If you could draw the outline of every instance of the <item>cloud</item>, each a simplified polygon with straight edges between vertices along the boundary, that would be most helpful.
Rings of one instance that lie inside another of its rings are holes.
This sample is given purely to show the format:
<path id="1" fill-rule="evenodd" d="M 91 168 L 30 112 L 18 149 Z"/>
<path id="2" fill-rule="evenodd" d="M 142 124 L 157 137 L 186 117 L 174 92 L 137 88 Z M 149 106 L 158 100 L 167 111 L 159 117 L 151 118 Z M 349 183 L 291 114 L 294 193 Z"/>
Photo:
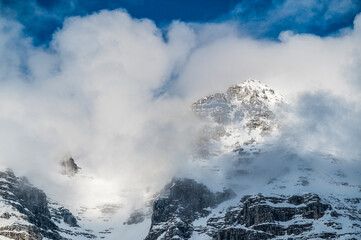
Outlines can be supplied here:
<path id="1" fill-rule="evenodd" d="M 300 152 L 316 152 L 326 154 L 331 154 L 335 157 L 350 161 L 359 161 L 361 154 L 358 145 L 359 139 L 361 139 L 361 129 L 358 123 L 357 123 L 361 116 L 360 106 L 357 101 L 350 101 L 343 97 L 337 97 L 330 92 L 320 91 L 322 92 L 308 93 L 301 94 L 288 113 L 288 117 L 283 120 L 283 135 L 279 141 L 293 142 L 296 149 Z"/>
<path id="2" fill-rule="evenodd" d="M 0 50 L 2 54 L 0 69 L 0 146 L 0 164 L 16 169 L 17 173 L 29 176 L 31 181 L 57 199 L 70 203 L 75 202 L 98 204 L 110 199 L 118 200 L 126 190 L 136 189 L 134 195 L 153 193 L 182 169 L 191 169 L 188 164 L 199 123 L 190 112 L 189 105 L 199 98 L 214 92 L 223 91 L 229 86 L 251 77 L 262 80 L 294 101 L 301 95 L 297 116 L 305 119 L 299 122 L 313 136 L 295 132 L 296 136 L 327 140 L 330 135 L 341 140 L 332 144 L 336 149 L 360 137 L 358 129 L 344 126 L 354 126 L 359 111 L 353 111 L 348 102 L 356 103 L 359 98 L 355 86 L 359 86 L 360 46 L 360 17 L 356 18 L 354 29 L 347 29 L 340 35 L 322 38 L 314 35 L 284 32 L 280 35 L 279 42 L 253 39 L 240 32 L 235 23 L 225 22 L 208 24 L 175 22 L 168 26 L 165 35 L 152 21 L 145 19 L 134 19 L 122 10 L 101 12 L 83 17 L 73 17 L 65 20 L 63 28 L 56 32 L 48 47 L 33 47 L 30 39 L 24 36 L 21 24 L 4 19 L 0 20 Z M 59 161 L 69 152 L 94 180 L 67 180 L 58 174 Z M 319 90 L 328 91 L 333 97 L 326 98 L 328 94 L 311 95 Z M 327 127 L 315 124 L 325 122 Z M 329 133 L 327 129 L 337 129 Z"/>
<path id="3" fill-rule="evenodd" d="M 356 17 L 354 30 L 350 30 L 339 36 L 327 37 L 322 38 L 311 34 L 297 34 L 290 32 L 282 32 L 279 38 L 280 42 L 275 42 L 264 40 L 257 40 L 247 37 L 243 37 L 233 30 L 218 36 L 217 40 L 201 45 L 193 51 L 183 71 L 174 87 L 174 92 L 181 92 L 194 101 L 201 95 L 205 95 L 211 92 L 224 91 L 227 87 L 250 77 L 259 79 L 283 93 L 286 97 L 291 98 L 304 91 L 328 90 L 337 95 L 347 98 L 358 98 L 358 94 L 354 87 L 359 71 L 357 67 L 360 61 L 357 53 L 361 51 L 358 43 L 361 39 L 359 17 Z M 200 38 L 208 33 L 202 32 Z M 209 88 L 204 88 L 205 84 Z"/>
<path id="4" fill-rule="evenodd" d="M 133 19 L 123 11 L 103 12 L 86 17 L 75 17 L 67 20 L 62 30 L 56 33 L 49 49 L 33 48 L 27 39 L 22 37 L 20 31 L 16 29 L 9 32 L 1 31 L 5 36 L 2 48 L 7 58 L 14 58 L 1 72 L 0 117 L 2 133 L 0 144 L 2 149 L 8 149 L 0 153 L 1 164 L 13 168 L 19 173 L 30 176 L 32 181 L 45 189 L 51 189 L 50 193 L 61 195 L 61 190 L 48 185 L 57 184 L 57 173 L 59 162 L 66 153 L 70 152 L 84 169 L 90 169 L 96 178 L 102 179 L 114 189 L 157 187 L 172 176 L 188 150 L 192 141 L 189 132 L 193 128 L 188 106 L 178 99 L 165 96 L 155 98 L 154 93 L 170 76 L 174 68 L 185 60 L 184 56 L 192 44 L 192 33 L 180 23 L 174 24 L 169 31 L 168 42 L 165 43 L 159 30 L 151 21 Z M 21 59 L 25 59 L 28 71 L 25 79 L 21 71 Z M 11 46 L 14 37 L 25 46 Z M 83 191 L 75 188 L 62 197 L 70 197 L 76 191 Z M 94 195 L 102 195 L 97 191 Z M 105 187 L 99 187 L 100 192 Z M 3 19 L 5 25 L 9 23 Z"/>

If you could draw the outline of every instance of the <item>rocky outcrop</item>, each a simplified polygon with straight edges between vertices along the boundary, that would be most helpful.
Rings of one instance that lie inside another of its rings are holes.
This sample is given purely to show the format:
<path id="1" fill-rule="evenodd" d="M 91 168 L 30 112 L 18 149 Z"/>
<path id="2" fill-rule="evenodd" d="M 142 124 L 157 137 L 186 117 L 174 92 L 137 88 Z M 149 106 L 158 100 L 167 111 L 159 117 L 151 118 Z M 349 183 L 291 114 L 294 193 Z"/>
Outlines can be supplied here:
<path id="1" fill-rule="evenodd" d="M 13 224 L 13 225 L 4 227 L 0 234 L 4 236 L 10 234 L 3 230 L 15 228 L 20 230 L 17 234 L 24 234 L 24 236 L 32 236 L 31 239 L 41 239 L 43 236 L 52 239 L 61 239 L 59 234 L 57 225 L 52 221 L 49 209 L 47 203 L 47 199 L 45 193 L 29 184 L 25 178 L 17 178 L 11 170 L 8 170 L 4 172 L 0 172 L 0 179 L 2 179 L 0 190 L 1 188 L 0 194 L 5 204 L 10 205 L 15 211 L 19 213 L 21 220 L 34 226 L 24 226 L 24 224 Z M 13 236 L 15 240 L 19 236 Z M 11 214 L 15 217 L 15 214 Z"/>
<path id="2" fill-rule="evenodd" d="M 174 179 L 171 183 L 166 186 L 158 198 L 154 201 L 152 209 L 153 210 L 151 227 L 146 240 L 165 239 L 171 239 L 176 236 L 181 239 L 186 239 L 190 238 L 194 229 L 191 223 L 198 218 L 207 216 L 210 212 L 210 208 L 213 208 L 220 203 L 229 199 L 235 196 L 232 190 L 226 189 L 222 192 L 212 193 L 206 186 L 191 179 Z"/>
<path id="3" fill-rule="evenodd" d="M 9 226 L 1 227 L 0 230 L 0 235 L 1 235 L 8 238 L 18 240 L 39 240 L 43 239 L 41 234 L 38 231 L 36 227 L 24 225 L 11 225 Z"/>
<path id="4" fill-rule="evenodd" d="M 208 227 L 208 234 L 214 239 L 232 239 L 237 240 L 272 239 L 278 236 L 291 235 L 297 236 L 309 232 L 312 228 L 314 223 L 325 215 L 331 213 L 332 208 L 328 203 L 323 203 L 318 195 L 314 194 L 295 195 L 288 197 L 266 197 L 261 194 L 251 196 L 247 196 L 243 197 L 237 206 L 232 207 L 227 210 L 222 218 L 210 218 L 207 223 Z"/>
<path id="5" fill-rule="evenodd" d="M 59 206 L 61 207 L 51 209 L 52 213 L 53 220 L 59 223 L 62 221 L 71 227 L 79 227 L 79 226 L 76 219 L 72 213 L 67 209 L 63 207 Z"/>
<path id="6" fill-rule="evenodd" d="M 338 163 L 323 170 L 317 165 L 324 166 L 334 163 L 334 158 L 323 154 L 299 152 L 293 149 L 293 145 L 286 142 L 278 143 L 264 137 L 269 134 L 275 136 L 281 129 L 276 115 L 285 101 L 282 96 L 258 81 L 250 79 L 240 84 L 232 86 L 224 93 L 217 93 L 198 100 L 192 106 L 193 111 L 202 119 L 205 127 L 201 130 L 197 148 L 198 152 L 194 159 L 199 160 L 200 166 L 210 172 L 217 171 L 217 178 L 240 193 L 265 191 L 263 194 L 244 196 L 236 204 L 235 199 L 215 209 L 214 207 L 218 204 L 217 195 L 211 192 L 203 185 L 191 180 L 175 180 L 165 188 L 163 192 L 154 202 L 153 207 L 152 224 L 146 240 L 191 239 L 236 240 L 287 239 L 361 239 L 361 201 L 360 194 L 361 184 L 353 178 L 349 183 L 345 181 L 348 174 L 338 169 L 333 178 L 332 173 L 343 165 Z M 334 186 L 339 188 L 340 194 L 326 192 Z M 359 176 L 359 172 L 349 171 L 354 176 Z M 320 186 L 328 186 L 321 190 Z M 295 195 L 289 195 L 291 191 Z M 329 158 L 329 162 L 324 160 Z"/>
<path id="7" fill-rule="evenodd" d="M 62 168 L 61 173 L 64 175 L 70 176 L 70 177 L 75 175 L 76 174 L 77 174 L 80 169 L 78 165 L 76 164 L 74 159 L 71 157 L 67 157 L 61 162 L 61 166 Z"/>
<path id="8" fill-rule="evenodd" d="M 197 145 L 197 153 L 198 157 L 205 159 L 216 155 L 224 149 L 236 144 L 238 140 L 234 138 L 234 134 L 242 135 L 242 141 L 255 141 L 260 142 L 265 137 L 277 131 L 280 127 L 279 121 L 276 116 L 277 109 L 286 104 L 285 98 L 270 88 L 256 80 L 250 79 L 240 84 L 229 87 L 226 93 L 216 93 L 200 99 L 192 104 L 192 110 L 200 119 L 204 120 L 205 125 L 199 133 Z M 217 143 L 224 143 L 229 144 L 226 146 L 220 146 L 217 150 Z"/>
<path id="9" fill-rule="evenodd" d="M 284 103 L 284 98 L 272 89 L 256 80 L 250 79 L 241 84 L 232 86 L 227 90 L 226 94 L 221 93 L 217 93 L 198 100 L 192 106 L 193 111 L 199 116 L 203 118 L 207 118 L 221 125 L 238 124 L 243 122 L 243 126 L 249 131 L 260 130 L 261 134 L 269 133 L 276 124 L 272 124 L 275 118 L 274 112 L 272 111 L 275 106 Z"/>
<path id="10" fill-rule="evenodd" d="M 161 196 L 157 198 L 153 205 L 152 225 L 146 240 L 190 239 L 193 234 L 203 234 L 203 239 L 224 240 L 256 240 L 285 238 L 286 239 L 310 239 L 314 238 L 331 239 L 343 236 L 334 231 L 343 229 L 337 222 L 331 220 L 337 218 L 335 211 L 331 205 L 323 201 L 317 194 L 311 193 L 287 196 L 282 195 L 266 196 L 260 194 L 242 197 L 239 203 L 215 214 L 209 215 L 213 207 L 234 195 L 230 190 L 215 194 L 211 192 L 203 185 L 189 179 L 177 179 L 167 186 Z M 195 226 L 195 220 L 204 217 L 207 225 L 203 226 Z M 342 234 L 355 237 L 358 233 L 352 232 Z M 322 231 L 314 233 L 316 226 L 321 227 Z M 330 225 L 332 228 L 325 227 Z"/>
<path id="11" fill-rule="evenodd" d="M 223 240 L 227 239 L 232 240 L 260 240 L 269 239 L 273 236 L 272 235 L 262 232 L 255 231 L 238 228 L 231 227 L 231 228 L 219 230 L 215 236 L 213 236 L 213 240 Z"/>
<path id="12" fill-rule="evenodd" d="M 1 218 L 0 235 L 13 239 L 29 239 L 34 240 L 46 238 L 56 240 L 67 239 L 61 236 L 62 229 L 58 227 L 57 223 L 61 223 L 62 221 L 71 227 L 78 227 L 77 221 L 76 219 L 69 210 L 59 206 L 55 207 L 49 205 L 49 201 L 45 193 L 39 189 L 31 185 L 26 178 L 17 178 L 11 170 L 7 170 L 0 173 L 0 214 Z"/>

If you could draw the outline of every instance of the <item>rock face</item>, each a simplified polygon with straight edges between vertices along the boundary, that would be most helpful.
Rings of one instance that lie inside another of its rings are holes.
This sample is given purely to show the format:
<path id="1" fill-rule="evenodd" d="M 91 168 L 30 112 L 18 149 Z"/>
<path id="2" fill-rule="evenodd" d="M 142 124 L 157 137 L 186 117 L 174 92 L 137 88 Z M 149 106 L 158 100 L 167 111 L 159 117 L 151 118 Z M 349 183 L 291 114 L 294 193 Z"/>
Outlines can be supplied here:
<path id="1" fill-rule="evenodd" d="M 11 239 L 29 239 L 34 240 L 46 238 L 55 240 L 66 239 L 61 233 L 65 231 L 58 226 L 62 221 L 70 227 L 78 227 L 76 219 L 69 210 L 57 205 L 50 206 L 46 195 L 44 192 L 33 186 L 24 178 L 17 178 L 11 170 L 7 170 L 0 173 L 0 235 L 4 236 Z"/>
<path id="2" fill-rule="evenodd" d="M 67 157 L 61 162 L 61 166 L 62 168 L 61 172 L 63 175 L 72 176 L 73 176 L 78 173 L 79 169 L 80 169 L 72 157 Z"/>
<path id="3" fill-rule="evenodd" d="M 283 96 L 277 93 L 272 89 L 256 80 L 250 79 L 241 84 L 232 86 L 229 88 L 225 94 L 219 93 L 214 94 L 201 99 L 192 104 L 192 108 L 200 117 L 207 118 L 221 125 L 225 125 L 240 124 L 249 131 L 259 130 L 261 134 L 266 134 L 272 130 L 275 126 L 273 123 L 275 116 L 273 110 L 276 106 L 285 102 Z"/>
<path id="4" fill-rule="evenodd" d="M 318 195 L 314 194 L 295 195 L 288 197 L 266 197 L 261 194 L 251 196 L 246 196 L 242 198 L 238 205 L 231 207 L 225 212 L 224 217 L 220 219 L 214 218 L 210 218 L 206 224 L 211 227 L 208 234 L 215 239 L 239 239 L 272 239 L 278 236 L 291 235 L 300 235 L 309 232 L 314 224 L 327 213 L 331 213 L 332 208 L 328 203 L 323 203 Z"/>
<path id="5" fill-rule="evenodd" d="M 12 171 L 8 170 L 4 172 L 0 172 L 1 186 L 1 196 L 4 204 L 6 204 L 14 211 L 2 213 L 9 216 L 9 220 L 14 218 L 19 221 L 13 225 L 2 227 L 0 233 L 1 235 L 16 239 L 28 238 L 33 239 L 42 239 L 43 236 L 52 239 L 62 239 L 59 234 L 57 225 L 52 221 L 45 193 L 29 184 L 26 179 L 17 178 Z M 11 233 L 7 232 L 11 230 Z"/>
<path id="6" fill-rule="evenodd" d="M 123 223 L 118 222 L 117 236 L 113 236 L 113 226 L 97 232 L 98 238 L 112 239 L 179 240 L 252 240 L 275 239 L 299 240 L 318 239 L 335 239 L 350 240 L 361 239 L 361 198 L 360 165 L 336 159 L 333 155 L 316 152 L 301 151 L 286 142 L 287 138 L 277 138 L 276 132 L 280 130 L 276 116 L 278 107 L 285 103 L 282 96 L 256 80 L 248 80 L 240 84 L 232 86 L 224 93 L 213 94 L 194 103 L 191 107 L 199 117 L 206 120 L 200 136 L 200 151 L 202 156 L 195 154 L 190 157 L 189 166 L 196 168 L 195 173 L 201 173 L 196 181 L 192 179 L 176 178 L 166 185 L 156 198 L 131 214 Z M 0 237 L 23 240 L 54 239 L 54 240 L 96 238 L 89 229 L 84 232 L 78 224 L 78 219 L 69 210 L 49 200 L 44 192 L 31 185 L 26 179 L 16 177 L 11 170 L 0 171 Z M 63 174 L 71 177 L 78 173 L 79 169 L 73 158 L 67 157 L 61 164 Z M 111 203 L 102 205 L 97 208 L 103 214 L 114 214 L 121 205 Z M 213 192 L 206 186 L 228 186 L 222 192 Z M 79 214 L 83 219 L 86 208 L 81 208 Z M 266 142 L 266 135 L 272 135 Z M 107 223 L 108 217 L 101 220 Z M 78 178 L 66 179 L 72 181 Z"/>
<path id="7" fill-rule="evenodd" d="M 251 240 L 274 239 L 361 239 L 361 183 L 359 170 L 352 170 L 341 161 L 337 163 L 332 155 L 315 152 L 299 151 L 287 142 L 278 142 L 275 136 L 281 131 L 277 115 L 278 111 L 286 102 L 282 96 L 258 81 L 250 79 L 240 84 L 232 86 L 224 93 L 217 93 L 198 100 L 192 106 L 193 111 L 203 120 L 206 126 L 202 129 L 199 140 L 198 152 L 192 160 L 210 176 L 225 186 L 230 186 L 238 194 L 234 199 L 218 204 L 230 198 L 232 191 L 228 190 L 222 193 L 213 193 L 202 184 L 190 179 L 176 180 L 166 186 L 162 194 L 154 201 L 151 227 L 146 240 L 188 239 L 195 240 Z M 271 135 L 276 141 L 265 140 L 267 135 Z M 330 193 L 335 189 L 341 193 Z"/>
<path id="8" fill-rule="evenodd" d="M 222 192 L 212 193 L 206 186 L 191 179 L 174 179 L 171 183 L 166 186 L 160 196 L 154 201 L 151 227 L 146 240 L 165 239 L 176 239 L 177 237 L 181 239 L 188 239 L 191 237 L 193 230 L 192 222 L 198 218 L 207 216 L 210 212 L 209 208 L 213 208 L 222 202 L 236 196 L 231 190 L 226 189 Z"/>
<path id="9" fill-rule="evenodd" d="M 60 222 L 61 220 L 65 223 L 71 227 L 79 227 L 79 226 L 76 219 L 71 212 L 67 209 L 63 207 L 60 207 L 55 210 L 57 211 L 53 211 L 53 217 L 55 218 L 54 221 Z"/>
<path id="10" fill-rule="evenodd" d="M 267 136 L 278 131 L 280 127 L 276 112 L 282 106 L 286 104 L 286 101 L 282 95 L 258 81 L 257 80 L 249 79 L 240 84 L 229 87 L 226 93 L 216 93 L 200 99 L 192 104 L 192 109 L 201 119 L 206 120 L 207 125 L 202 130 L 199 135 L 198 148 L 198 156 L 202 158 L 208 158 L 211 156 L 217 155 L 220 150 L 212 144 L 213 142 L 222 143 L 219 140 L 223 138 L 228 145 L 219 148 L 228 148 L 234 145 L 238 145 L 243 142 L 262 141 L 263 137 Z M 242 138 L 234 139 L 235 134 L 242 135 Z"/>
<path id="11" fill-rule="evenodd" d="M 179 239 L 240 240 L 287 239 L 359 239 L 354 237 L 361 237 L 361 230 L 357 224 L 361 219 L 357 214 L 350 218 L 356 223 L 352 226 L 353 230 L 347 233 L 347 228 L 340 232 L 336 231 L 343 229 L 336 219 L 343 214 L 338 215 L 335 209 L 340 209 L 340 205 L 332 206 L 323 200 L 315 193 L 308 193 L 297 195 L 291 195 L 265 196 L 261 194 L 249 196 L 243 196 L 238 203 L 214 214 L 210 215 L 210 210 L 220 202 L 234 196 L 232 191 L 228 190 L 222 193 L 212 194 L 204 185 L 197 183 L 193 180 L 188 179 L 173 181 L 171 187 L 167 186 L 163 195 L 157 198 L 153 205 L 152 224 L 148 235 L 144 240 L 158 240 Z M 199 227 L 194 221 L 202 217 L 207 224 Z M 316 229 L 322 226 L 323 232 Z M 331 226 L 331 230 L 324 227 Z"/>

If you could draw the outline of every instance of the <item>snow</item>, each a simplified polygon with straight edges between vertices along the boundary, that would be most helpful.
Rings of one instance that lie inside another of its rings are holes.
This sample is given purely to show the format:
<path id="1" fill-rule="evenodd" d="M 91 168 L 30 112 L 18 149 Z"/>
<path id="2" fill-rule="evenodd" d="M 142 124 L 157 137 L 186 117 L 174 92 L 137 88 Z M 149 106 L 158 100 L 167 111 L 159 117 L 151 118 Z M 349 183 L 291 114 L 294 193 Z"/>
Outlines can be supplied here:
<path id="1" fill-rule="evenodd" d="M 211 139 L 207 146 L 210 154 L 206 157 L 195 154 L 189 158 L 183 172 L 178 173 L 179 177 L 191 178 L 203 183 L 213 192 L 222 191 L 224 187 L 230 188 L 238 195 L 234 199 L 224 202 L 213 209 L 208 217 L 200 218 L 193 222 L 195 229 L 207 226 L 207 220 L 211 217 L 222 217 L 230 206 L 237 206 L 242 196 L 261 193 L 265 196 L 285 196 L 308 193 L 316 193 L 328 203 L 330 203 L 341 216 L 337 218 L 333 218 L 326 214 L 323 218 L 316 221 L 303 219 L 299 216 L 287 222 L 277 223 L 286 226 L 291 224 L 313 222 L 313 229 L 308 234 L 320 233 L 325 231 L 346 234 L 339 239 L 347 239 L 356 235 L 361 238 L 361 230 L 352 224 L 361 224 L 360 220 L 349 220 L 347 209 L 356 209 L 356 214 L 360 217 L 361 203 L 347 202 L 348 198 L 361 198 L 360 161 L 350 162 L 341 158 L 335 161 L 335 157 L 326 153 L 301 151 L 297 143 L 284 141 L 278 138 L 281 131 L 275 127 L 271 129 L 270 136 L 263 136 L 258 128 L 249 132 L 244 126 L 251 116 L 246 115 L 241 121 L 218 124 L 213 123 L 212 127 L 220 125 L 224 127 L 226 134 L 218 139 Z M 127 225 L 123 224 L 129 216 L 131 211 L 128 206 L 121 205 L 121 199 L 116 199 L 110 203 L 118 207 L 113 214 L 105 214 L 102 210 L 103 205 L 96 203 L 90 206 L 67 206 L 79 219 L 79 228 L 70 227 L 62 221 L 58 224 L 59 228 L 75 233 L 91 233 L 98 237 L 111 240 L 126 239 L 143 240 L 148 233 L 151 223 L 150 216 L 146 216 L 145 220 L 138 224 Z M 230 99 L 234 108 L 228 114 L 234 118 L 240 104 L 251 102 L 251 95 L 245 92 L 256 92 L 261 102 L 272 110 L 276 109 L 280 103 L 287 103 L 283 96 L 256 80 L 251 79 L 231 87 L 240 88 L 246 96 L 241 100 L 237 98 Z M 16 224 L 29 224 L 23 219 L 21 214 L 0 199 L 0 215 L 6 212 L 11 214 L 10 219 L 0 219 L 0 227 Z M 109 186 L 109 193 L 112 185 L 85 175 L 79 175 L 67 180 L 71 184 L 78 184 L 85 187 L 93 185 Z M 191 240 L 204 240 L 212 239 L 208 236 L 194 231 Z M 294 207 L 294 205 L 285 202 L 277 204 L 268 201 L 263 203 L 273 207 Z M 328 221 L 332 221 L 340 225 L 342 229 L 337 230 L 324 224 Z M 62 233 L 64 237 L 72 239 L 84 239 L 83 235 L 76 236 Z M 277 239 L 287 239 L 293 236 L 285 235 Z M 6 179 L 0 179 L 0 183 L 7 183 Z M 103 200 L 109 200 L 109 195 L 105 195 Z M 54 207 L 59 206 L 55 203 L 49 204 Z M 233 151 L 242 147 L 243 151 Z M 269 121 L 267 123 L 273 126 L 274 122 Z M 204 98 L 200 100 L 205 101 L 210 98 Z M 249 142 L 248 146 L 244 142 Z"/>
<path id="2" fill-rule="evenodd" d="M 225 132 L 229 133 L 208 145 L 213 154 L 205 159 L 198 160 L 196 155 L 192 162 L 195 174 L 195 179 L 206 184 L 211 190 L 218 190 L 224 187 L 230 187 L 236 192 L 238 201 L 242 196 L 261 193 L 265 196 L 285 196 L 308 193 L 317 193 L 323 200 L 327 201 L 336 208 L 361 209 L 360 203 L 356 204 L 344 201 L 348 198 L 361 198 L 360 160 L 352 162 L 340 158 L 335 162 L 335 156 L 328 153 L 322 153 L 315 151 L 303 152 L 296 142 L 279 141 L 280 131 L 273 129 L 270 136 L 261 136 L 259 131 L 244 131 L 244 122 L 248 120 L 246 116 L 241 122 L 228 124 L 224 123 Z M 295 223 L 314 222 L 314 227 L 311 232 L 306 234 L 320 233 L 325 231 L 351 235 L 357 233 L 361 240 L 361 229 L 352 225 L 361 223 L 357 220 L 350 220 L 347 216 L 347 210 L 336 209 L 340 212 L 345 212 L 337 219 L 328 219 L 329 215 L 316 221 L 295 218 L 288 222 L 279 223 L 286 226 Z M 242 100 L 235 97 L 230 101 L 235 105 L 243 104 L 251 101 L 249 92 L 256 92 L 263 103 L 271 109 L 275 109 L 279 103 L 287 103 L 283 96 L 256 80 L 251 79 L 230 88 L 240 88 L 240 94 L 244 93 Z M 195 227 L 204 227 L 209 217 L 214 216 L 221 216 L 228 207 L 235 206 L 236 202 L 229 201 L 216 208 L 208 217 L 199 219 L 194 222 Z M 341 230 L 326 226 L 324 222 L 332 220 L 342 226 Z M 294 205 L 286 203 L 276 204 L 269 202 L 263 203 L 273 207 L 294 207 Z M 210 237 L 195 232 L 191 239 L 210 239 Z M 232 151 L 236 148 L 243 148 L 242 154 Z M 249 145 L 242 144 L 251 139 L 255 141 Z M 230 115 L 234 114 L 238 108 L 234 108 Z M 192 174 L 184 173 L 184 176 L 192 177 Z M 360 218 L 361 213 L 356 211 L 356 215 Z M 290 236 L 285 236 L 278 239 L 286 239 Z"/>
<path id="3" fill-rule="evenodd" d="M 0 235 L 0 240 L 9 240 L 10 238 L 5 237 Z"/>
<path id="4" fill-rule="evenodd" d="M 7 204 L 5 200 L 0 196 L 0 216 L 1 216 L 6 213 L 10 216 L 7 220 L 7 218 L 1 218 L 0 221 L 0 228 L 13 225 L 33 225 L 31 224 L 25 220 L 25 215 L 22 214 L 17 210 L 8 204 Z"/>
<path id="5" fill-rule="evenodd" d="M 274 106 L 280 103 L 288 102 L 285 99 L 282 94 L 276 92 L 272 89 L 266 85 L 265 85 L 258 80 L 252 79 L 247 79 L 247 80 L 241 83 L 242 84 L 237 84 L 234 86 L 242 88 L 243 93 L 244 92 L 248 90 L 252 92 L 256 91 L 258 95 L 260 100 L 267 104 L 271 106 Z M 250 101 L 249 95 L 242 101 Z M 232 101 L 237 102 L 236 98 Z"/>

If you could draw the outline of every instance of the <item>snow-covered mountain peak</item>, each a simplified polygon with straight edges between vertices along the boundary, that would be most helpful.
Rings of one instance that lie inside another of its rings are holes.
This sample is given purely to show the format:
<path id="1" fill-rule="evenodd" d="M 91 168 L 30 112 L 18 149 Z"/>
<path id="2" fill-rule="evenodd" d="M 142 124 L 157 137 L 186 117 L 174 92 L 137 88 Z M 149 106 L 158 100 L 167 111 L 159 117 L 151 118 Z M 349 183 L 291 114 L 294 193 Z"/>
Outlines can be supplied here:
<path id="1" fill-rule="evenodd" d="M 279 127 L 279 122 L 276 117 L 278 108 L 283 106 L 286 101 L 283 96 L 264 84 L 257 80 L 249 79 L 239 84 L 229 87 L 226 93 L 216 93 L 200 99 L 192 105 L 193 111 L 201 118 L 206 119 L 210 122 L 210 126 L 200 138 L 207 140 L 202 142 L 209 142 L 208 139 L 212 139 L 222 143 L 223 147 L 232 149 L 232 146 L 238 143 L 253 141 L 262 142 L 263 136 L 276 132 Z M 206 149 L 215 149 L 213 145 L 212 147 L 207 146 Z"/>
<path id="2" fill-rule="evenodd" d="M 269 88 L 269 87 L 260 81 L 252 78 L 250 78 L 246 80 L 239 84 L 235 84 L 236 86 L 243 87 L 249 87 L 254 89 L 258 89 Z"/>
<path id="3" fill-rule="evenodd" d="M 198 106 L 203 104 L 216 103 L 230 103 L 236 105 L 251 105 L 255 106 L 266 105 L 269 107 L 279 104 L 287 102 L 283 96 L 279 93 L 269 87 L 258 80 L 252 79 L 247 79 L 241 83 L 230 86 L 226 92 L 227 93 L 215 93 L 207 96 L 198 100 L 191 106 L 194 108 Z"/>
<path id="4" fill-rule="evenodd" d="M 266 104 L 270 106 L 281 103 L 286 102 L 283 96 L 272 89 L 258 80 L 249 79 L 239 84 L 234 85 L 228 88 L 227 93 L 227 97 L 231 102 L 235 104 L 238 102 L 245 104 L 258 105 L 262 105 Z"/>
<path id="5" fill-rule="evenodd" d="M 113 182 L 88 175 L 87 168 L 81 169 L 71 155 L 66 155 L 61 164 L 61 171 L 67 184 L 75 185 L 90 191 L 92 187 L 102 186 L 102 198 L 109 202 L 94 206 L 71 206 L 70 210 L 48 198 L 44 192 L 32 185 L 24 178 L 17 177 L 13 172 L 0 166 L 0 239 L 59 240 L 98 239 L 171 240 L 214 240 L 232 239 L 236 240 L 291 239 L 299 240 L 310 239 L 361 239 L 361 201 L 360 162 L 348 162 L 327 153 L 311 152 L 292 143 L 293 138 L 283 138 L 279 113 L 286 102 L 282 95 L 257 80 L 249 79 L 239 84 L 233 85 L 224 93 L 213 94 L 199 100 L 192 105 L 193 110 L 203 121 L 195 151 L 184 160 L 185 165 L 159 193 L 149 191 L 147 200 L 137 208 L 124 198 L 132 200 L 144 189 L 126 189 L 121 191 L 122 196 L 114 200 L 113 196 L 118 196 L 119 189 L 107 191 L 115 186 Z M 79 194 L 73 191 L 72 198 L 81 197 L 82 190 Z"/>

